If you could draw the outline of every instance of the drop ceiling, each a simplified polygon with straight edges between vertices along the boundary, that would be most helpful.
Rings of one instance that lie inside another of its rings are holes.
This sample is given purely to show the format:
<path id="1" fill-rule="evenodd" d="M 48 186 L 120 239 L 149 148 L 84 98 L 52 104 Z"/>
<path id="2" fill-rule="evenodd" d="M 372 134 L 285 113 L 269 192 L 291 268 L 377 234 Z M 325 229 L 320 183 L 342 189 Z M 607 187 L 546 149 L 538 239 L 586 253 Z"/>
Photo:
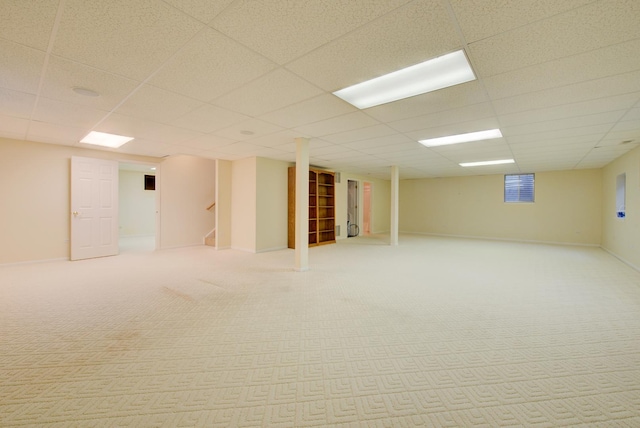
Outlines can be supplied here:
<path id="1" fill-rule="evenodd" d="M 41 0 L 37 2 L 0 1 L 0 137 L 72 146 L 91 130 L 131 136 L 135 139 L 116 151 L 157 157 L 178 154 L 233 160 L 253 156 L 295 161 L 294 137 L 310 138 L 310 162 L 317 166 L 387 178 L 392 164 L 400 167 L 401 178 L 412 178 L 593 168 L 601 167 L 640 144 L 640 3 L 636 0 L 394 0 L 308 1 L 272 0 Z M 331 94 L 335 90 L 460 49 L 465 51 L 478 79 L 474 81 L 361 111 Z M 419 145 L 418 140 L 500 127 L 505 137 L 488 141 L 430 148 Z M 512 158 L 516 164 L 462 169 L 457 163 Z M 99 97 L 82 96 L 72 89 L 79 87 L 99 92 Z"/>

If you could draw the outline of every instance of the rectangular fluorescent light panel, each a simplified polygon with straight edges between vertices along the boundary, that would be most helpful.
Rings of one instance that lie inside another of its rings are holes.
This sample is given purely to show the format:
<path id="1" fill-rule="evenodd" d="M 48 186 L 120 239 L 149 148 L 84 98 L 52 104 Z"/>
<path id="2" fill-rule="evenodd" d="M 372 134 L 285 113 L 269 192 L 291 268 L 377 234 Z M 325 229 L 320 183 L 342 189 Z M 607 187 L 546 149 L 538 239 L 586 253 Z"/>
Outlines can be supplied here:
<path id="1" fill-rule="evenodd" d="M 502 137 L 501 131 L 498 129 L 490 129 L 492 130 L 487 130 L 468 133 L 421 140 L 418 142 L 428 147 L 447 145 L 484 140 L 493 139 Z"/>
<path id="2" fill-rule="evenodd" d="M 505 159 L 503 160 L 482 161 L 478 162 L 459 163 L 460 166 L 464 167 L 485 166 L 490 165 L 511 164 L 515 162 L 514 159 Z"/>
<path id="3" fill-rule="evenodd" d="M 476 78 L 463 50 L 459 50 L 376 78 L 333 92 L 334 94 L 358 108 L 363 109 L 414 96 L 459 84 L 477 79 Z"/>
<path id="4" fill-rule="evenodd" d="M 92 131 L 84 137 L 80 142 L 88 144 L 96 145 L 113 148 L 118 148 L 125 144 L 133 139 L 133 137 L 122 136 L 113 134 L 99 132 L 95 131 Z"/>

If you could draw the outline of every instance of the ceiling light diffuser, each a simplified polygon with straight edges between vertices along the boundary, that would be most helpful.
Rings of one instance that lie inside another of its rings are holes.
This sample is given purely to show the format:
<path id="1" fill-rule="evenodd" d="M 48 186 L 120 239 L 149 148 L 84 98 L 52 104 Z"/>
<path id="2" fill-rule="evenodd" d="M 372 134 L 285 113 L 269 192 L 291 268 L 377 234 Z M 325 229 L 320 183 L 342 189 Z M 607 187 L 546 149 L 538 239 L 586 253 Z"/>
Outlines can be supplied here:
<path id="1" fill-rule="evenodd" d="M 428 147 L 447 145 L 484 140 L 493 139 L 502 137 L 500 129 L 490 129 L 492 130 L 487 130 L 455 135 L 441 137 L 423 140 L 418 141 L 422 144 Z"/>
<path id="2" fill-rule="evenodd" d="M 337 91 L 332 93 L 360 109 L 363 109 L 422 94 L 444 88 L 474 80 L 476 79 L 464 52 L 460 50 L 378 77 Z"/>
<path id="3" fill-rule="evenodd" d="M 478 162 L 459 163 L 460 166 L 465 167 L 483 166 L 492 165 L 508 164 L 515 163 L 514 159 L 505 159 L 503 160 L 482 161 Z"/>
<path id="4" fill-rule="evenodd" d="M 84 137 L 80 142 L 88 144 L 96 145 L 113 148 L 117 148 L 132 140 L 134 137 L 130 137 L 100 132 L 92 131 Z"/>

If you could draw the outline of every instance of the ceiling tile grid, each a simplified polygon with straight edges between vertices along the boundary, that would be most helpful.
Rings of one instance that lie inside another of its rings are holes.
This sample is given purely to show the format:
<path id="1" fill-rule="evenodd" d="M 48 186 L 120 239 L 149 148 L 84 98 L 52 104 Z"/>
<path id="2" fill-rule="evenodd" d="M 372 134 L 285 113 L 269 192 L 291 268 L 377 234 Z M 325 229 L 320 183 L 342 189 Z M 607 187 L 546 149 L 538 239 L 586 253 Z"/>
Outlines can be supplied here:
<path id="1" fill-rule="evenodd" d="M 135 137 L 120 152 L 162 157 L 178 153 L 233 160 L 256 155 L 290 162 L 295 159 L 295 137 L 311 138 L 310 155 L 314 164 L 388 179 L 391 165 L 399 165 L 402 178 L 432 177 L 579 168 L 599 168 L 640 144 L 640 2 L 631 0 L 409 0 L 336 2 L 332 1 L 170 0 L 36 0 L 0 2 L 0 136 L 73 146 L 89 131 L 96 130 Z M 478 79 L 474 81 L 362 110 L 334 96 L 331 91 L 462 48 L 466 50 Z M 505 138 L 446 147 L 425 148 L 417 140 L 500 127 Z M 516 165 L 463 169 L 457 162 L 514 156 Z M 75 87 L 96 91 L 95 98 L 76 93 Z"/>

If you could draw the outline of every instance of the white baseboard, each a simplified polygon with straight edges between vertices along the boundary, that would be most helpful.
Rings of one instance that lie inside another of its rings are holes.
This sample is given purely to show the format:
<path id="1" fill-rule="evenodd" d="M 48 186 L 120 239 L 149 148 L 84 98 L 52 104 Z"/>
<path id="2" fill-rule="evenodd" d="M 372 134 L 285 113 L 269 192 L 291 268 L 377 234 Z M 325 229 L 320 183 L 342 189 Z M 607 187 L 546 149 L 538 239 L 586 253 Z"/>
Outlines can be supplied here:
<path id="1" fill-rule="evenodd" d="M 64 258 L 43 259 L 23 261 L 21 262 L 16 262 L 6 263 L 0 264 L 0 267 L 5 267 L 25 265 L 36 264 L 55 262 L 65 261 L 69 261 L 71 259 L 68 257 L 62 257 Z"/>
<path id="2" fill-rule="evenodd" d="M 268 248 L 264 249 L 257 250 L 256 253 L 260 253 L 267 252 L 283 250 L 288 248 L 286 245 L 285 246 L 281 246 Z"/>
<path id="3" fill-rule="evenodd" d="M 632 263 L 619 255 L 603 246 L 600 246 L 602 249 L 611 255 L 627 265 L 637 271 L 640 272 L 640 266 L 637 266 Z"/>
<path id="4" fill-rule="evenodd" d="M 550 245 L 576 246 L 589 247 L 600 247 L 600 244 L 577 243 L 554 241 L 530 240 L 510 238 L 487 237 L 483 236 L 461 235 L 443 234 L 420 232 L 412 232 L 400 231 L 401 234 L 408 234 L 430 236 L 434 236 L 454 238 L 483 240 L 494 241 L 516 242 L 523 243 L 543 244 Z"/>

